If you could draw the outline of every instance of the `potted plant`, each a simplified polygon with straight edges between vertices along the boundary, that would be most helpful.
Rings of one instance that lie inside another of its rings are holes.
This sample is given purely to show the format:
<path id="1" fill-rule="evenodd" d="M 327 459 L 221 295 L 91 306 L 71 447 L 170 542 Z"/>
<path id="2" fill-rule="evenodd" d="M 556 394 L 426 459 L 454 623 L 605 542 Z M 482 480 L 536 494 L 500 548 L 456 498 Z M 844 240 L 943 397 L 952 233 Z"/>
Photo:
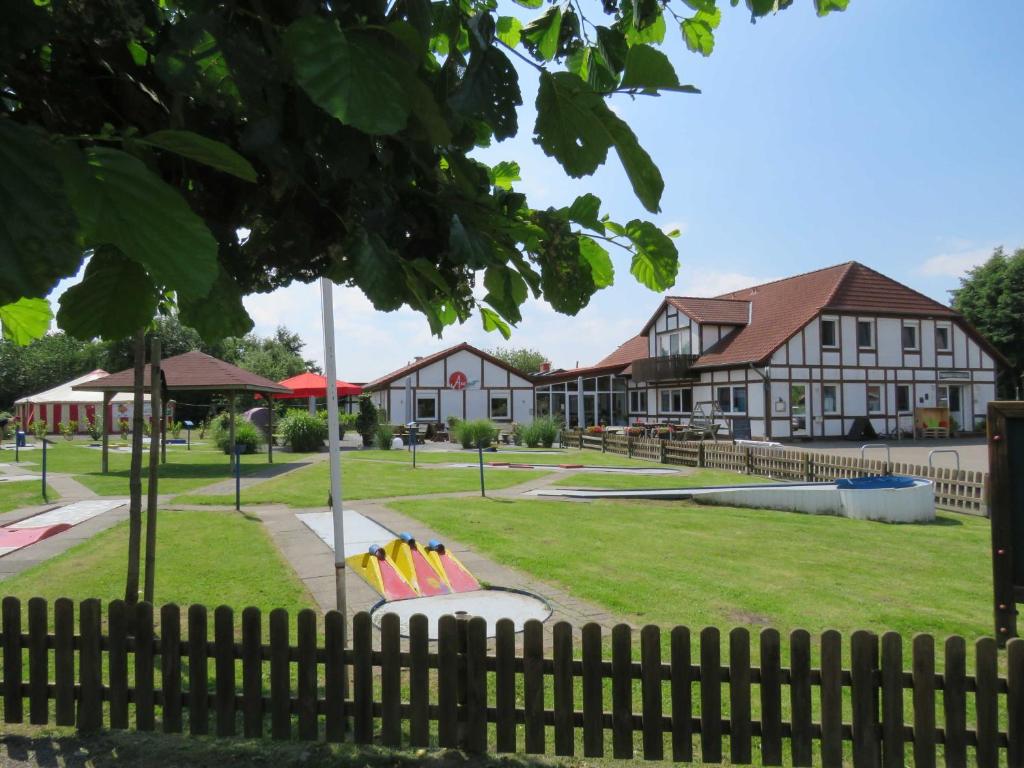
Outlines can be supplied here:
<path id="1" fill-rule="evenodd" d="M 33 433 L 37 439 L 44 439 L 47 433 L 48 425 L 45 420 L 35 420 L 32 425 Z"/>
<path id="2" fill-rule="evenodd" d="M 64 420 L 59 425 L 59 429 L 62 436 L 69 441 L 73 439 L 77 430 L 78 422 L 74 420 Z"/>
<path id="3" fill-rule="evenodd" d="M 94 417 L 96 416 L 88 418 L 88 432 L 92 441 L 97 441 L 101 439 L 103 434 L 103 421 L 102 417 Z"/>

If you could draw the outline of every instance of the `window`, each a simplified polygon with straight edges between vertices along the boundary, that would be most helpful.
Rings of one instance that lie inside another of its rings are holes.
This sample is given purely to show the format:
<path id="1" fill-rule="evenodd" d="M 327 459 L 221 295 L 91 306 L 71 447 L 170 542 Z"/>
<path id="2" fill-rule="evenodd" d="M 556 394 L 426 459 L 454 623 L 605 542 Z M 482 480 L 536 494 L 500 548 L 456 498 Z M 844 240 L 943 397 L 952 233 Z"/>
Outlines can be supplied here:
<path id="1" fill-rule="evenodd" d="M 935 332 L 936 350 L 939 352 L 951 352 L 951 326 L 947 325 L 937 325 Z"/>
<path id="2" fill-rule="evenodd" d="M 823 347 L 832 348 L 838 347 L 837 330 L 837 321 L 834 319 L 821 319 L 821 342 Z"/>
<path id="3" fill-rule="evenodd" d="M 629 391 L 629 410 L 633 413 L 647 413 L 647 391 L 635 389 Z"/>
<path id="4" fill-rule="evenodd" d="M 723 386 L 717 388 L 717 398 L 720 409 L 725 413 L 746 413 L 747 409 L 747 394 L 745 386 Z"/>
<path id="5" fill-rule="evenodd" d="M 489 399 L 490 403 L 490 417 L 493 419 L 510 419 L 510 400 L 508 394 L 491 394 Z"/>
<path id="6" fill-rule="evenodd" d="M 882 394 L 881 385 L 875 384 L 867 384 L 867 407 L 868 413 L 882 413 Z"/>
<path id="7" fill-rule="evenodd" d="M 857 340 L 859 348 L 867 348 L 869 349 L 874 347 L 874 327 L 872 321 L 868 320 L 857 320 Z"/>
<path id="8" fill-rule="evenodd" d="M 916 325 L 904 324 L 902 327 L 902 346 L 904 351 L 916 351 L 919 349 L 918 340 L 918 330 Z"/>
<path id="9" fill-rule="evenodd" d="M 437 405 L 436 396 L 429 396 L 417 395 L 416 400 L 416 404 L 415 417 L 417 421 L 437 421 Z"/>
<path id="10" fill-rule="evenodd" d="M 906 384 L 898 384 L 896 387 L 896 407 L 897 413 L 903 413 L 911 411 L 910 400 L 910 386 Z"/>
<path id="11" fill-rule="evenodd" d="M 664 356 L 686 354 L 690 354 L 690 335 L 689 328 L 675 331 L 658 335 L 658 356 Z"/>
<path id="12" fill-rule="evenodd" d="M 834 414 L 839 412 L 839 403 L 838 386 L 825 384 L 822 391 L 823 411 L 827 414 Z"/>
<path id="13" fill-rule="evenodd" d="M 692 409 L 692 390 L 688 389 L 667 389 L 660 391 L 660 411 L 663 413 L 689 413 Z"/>

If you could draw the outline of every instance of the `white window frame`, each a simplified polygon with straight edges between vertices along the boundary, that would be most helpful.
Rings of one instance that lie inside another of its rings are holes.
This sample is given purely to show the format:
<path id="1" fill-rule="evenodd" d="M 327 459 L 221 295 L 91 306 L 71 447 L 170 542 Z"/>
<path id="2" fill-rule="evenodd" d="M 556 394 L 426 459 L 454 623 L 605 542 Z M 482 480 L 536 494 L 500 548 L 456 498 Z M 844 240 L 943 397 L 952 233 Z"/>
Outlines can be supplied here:
<path id="1" fill-rule="evenodd" d="M 647 413 L 647 389 L 629 389 L 629 413 Z"/>
<path id="2" fill-rule="evenodd" d="M 414 396 L 414 403 L 413 418 L 417 421 L 438 421 L 438 399 L 436 393 L 416 393 Z M 432 402 L 434 414 L 432 417 L 419 416 L 419 406 L 421 402 Z"/>
<path id="3" fill-rule="evenodd" d="M 953 349 L 953 330 L 952 323 L 943 322 L 941 323 L 936 323 L 935 330 L 935 348 L 937 353 L 952 353 Z M 944 348 L 939 346 L 939 333 L 940 329 L 946 331 L 946 338 L 947 344 Z"/>
<path id="4" fill-rule="evenodd" d="M 658 357 L 677 355 L 686 355 L 690 354 L 690 326 L 656 334 L 657 335 L 656 353 Z M 676 337 L 677 351 L 671 352 L 671 340 Z"/>
<path id="5" fill-rule="evenodd" d="M 857 348 L 860 350 L 874 350 L 877 345 L 875 324 L 873 320 L 869 319 L 858 318 L 855 324 Z M 865 324 L 870 330 L 870 339 L 868 345 L 862 345 L 860 339 L 860 328 L 861 324 Z"/>
<path id="6" fill-rule="evenodd" d="M 842 412 L 841 401 L 841 388 L 839 384 L 822 384 L 822 406 L 824 415 L 837 415 Z M 832 409 L 828 409 L 827 405 L 828 401 L 828 397 L 826 393 L 827 389 L 832 389 L 834 393 Z"/>
<path id="7" fill-rule="evenodd" d="M 913 409 L 913 402 L 911 385 L 906 383 L 897 383 L 895 390 L 895 410 L 897 414 L 902 413 L 910 413 Z M 901 412 L 899 404 L 900 399 L 899 394 L 901 389 L 905 389 L 907 394 L 907 408 Z"/>
<path id="8" fill-rule="evenodd" d="M 488 392 L 488 410 L 489 416 L 492 420 L 501 421 L 511 421 L 512 417 L 512 402 L 511 393 L 507 390 L 493 390 Z M 507 413 L 505 416 L 501 416 L 495 415 L 494 406 L 495 399 L 502 399 L 506 401 Z"/>
<path id="9" fill-rule="evenodd" d="M 884 395 L 883 386 L 880 384 L 870 383 L 866 385 L 865 395 L 866 393 L 866 409 L 868 414 L 882 414 L 885 412 Z M 870 393 L 873 388 L 878 390 L 878 410 L 871 410 L 871 398 Z"/>
<path id="10" fill-rule="evenodd" d="M 736 407 L 737 400 L 736 395 L 736 390 L 742 390 L 744 394 L 744 400 L 746 400 L 746 385 L 720 385 L 715 387 L 715 400 L 721 408 L 722 404 L 722 400 L 720 396 L 720 391 L 724 389 L 728 390 L 729 394 L 728 409 L 722 408 L 723 413 L 746 415 L 749 407 L 749 402 L 746 403 L 747 407 L 740 411 Z"/>
<path id="11" fill-rule="evenodd" d="M 821 317 L 821 324 L 822 328 L 821 330 L 822 348 L 831 350 L 835 349 L 839 349 L 840 345 L 839 340 L 839 329 L 840 323 L 838 317 Z M 824 338 L 824 327 L 825 323 L 831 324 L 833 329 L 833 343 L 829 344 L 825 343 Z"/>
<path id="12" fill-rule="evenodd" d="M 904 321 L 901 326 L 901 347 L 904 352 L 919 352 L 921 347 L 920 338 L 919 327 L 917 323 Z M 903 334 L 909 329 L 913 332 L 913 346 L 907 346 L 906 341 Z"/>

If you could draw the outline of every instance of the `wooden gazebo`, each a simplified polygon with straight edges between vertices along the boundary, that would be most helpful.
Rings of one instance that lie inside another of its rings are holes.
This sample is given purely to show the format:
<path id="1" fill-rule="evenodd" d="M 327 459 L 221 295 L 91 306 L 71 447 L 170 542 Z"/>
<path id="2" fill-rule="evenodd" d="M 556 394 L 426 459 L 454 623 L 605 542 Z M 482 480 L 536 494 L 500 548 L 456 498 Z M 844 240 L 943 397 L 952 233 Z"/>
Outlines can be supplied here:
<path id="1" fill-rule="evenodd" d="M 220 392 L 227 395 L 230 401 L 232 458 L 234 446 L 234 422 L 236 413 L 235 402 L 237 394 L 243 392 L 271 395 L 290 394 L 290 388 L 198 351 L 193 351 L 167 358 L 160 362 L 160 372 L 164 391 Z M 132 392 L 134 385 L 134 369 L 128 369 L 72 387 L 81 391 L 98 391 L 104 393 L 104 414 L 111 398 L 118 392 Z M 108 430 L 104 430 L 102 445 L 102 469 L 105 473 L 108 468 Z M 150 367 L 147 363 L 144 373 L 144 391 L 149 393 L 151 380 Z M 161 398 L 160 425 L 166 422 L 166 398 Z M 273 461 L 273 438 L 268 441 L 268 461 Z M 270 409 L 270 434 L 273 435 L 273 410 Z M 161 443 L 164 437 L 161 433 Z"/>

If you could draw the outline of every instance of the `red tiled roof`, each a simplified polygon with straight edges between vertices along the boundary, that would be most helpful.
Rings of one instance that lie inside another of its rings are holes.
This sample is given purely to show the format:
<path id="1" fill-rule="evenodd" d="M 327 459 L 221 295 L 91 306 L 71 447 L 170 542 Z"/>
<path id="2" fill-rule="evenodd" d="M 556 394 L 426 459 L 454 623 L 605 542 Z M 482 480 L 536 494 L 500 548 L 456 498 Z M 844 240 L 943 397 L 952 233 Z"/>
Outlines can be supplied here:
<path id="1" fill-rule="evenodd" d="M 369 391 L 379 389 L 400 378 L 460 351 L 468 351 L 514 374 L 532 382 L 532 376 L 517 369 L 500 359 L 463 341 L 463 343 L 419 358 L 400 368 L 363 385 L 364 391 Z"/>
<path id="2" fill-rule="evenodd" d="M 648 337 L 642 334 L 633 337 L 620 345 L 611 353 L 593 365 L 571 369 L 559 369 L 546 374 L 542 374 L 537 377 L 537 383 L 544 382 L 557 382 L 584 376 L 617 373 L 627 373 L 629 368 L 633 361 L 648 356 Z"/>
<path id="3" fill-rule="evenodd" d="M 842 264 L 729 293 L 715 298 L 751 302 L 750 324 L 725 337 L 699 357 L 694 367 L 703 368 L 762 362 L 822 310 L 842 312 L 883 312 L 905 315 L 958 316 L 953 310 L 857 262 Z"/>
<path id="4" fill-rule="evenodd" d="M 161 360 L 161 371 L 168 390 L 242 391 L 290 394 L 289 388 L 199 351 L 191 351 Z M 134 370 L 130 368 L 74 387 L 77 391 L 129 391 L 133 388 Z M 148 363 L 144 371 L 145 390 L 149 391 L 150 373 Z"/>
<path id="5" fill-rule="evenodd" d="M 750 303 L 745 300 L 691 297 L 667 297 L 667 302 L 700 323 L 731 325 L 744 325 L 748 324 Z"/>

